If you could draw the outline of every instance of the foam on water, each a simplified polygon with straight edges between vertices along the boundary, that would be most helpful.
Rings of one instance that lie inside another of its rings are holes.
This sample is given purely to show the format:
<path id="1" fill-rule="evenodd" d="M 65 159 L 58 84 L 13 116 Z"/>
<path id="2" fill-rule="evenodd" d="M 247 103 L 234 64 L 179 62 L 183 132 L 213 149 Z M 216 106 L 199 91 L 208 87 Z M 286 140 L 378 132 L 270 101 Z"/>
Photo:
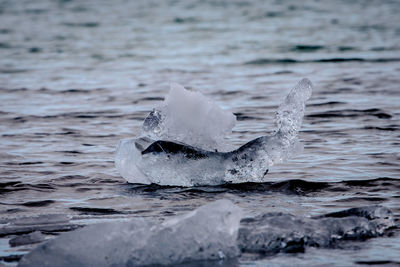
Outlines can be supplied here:
<path id="1" fill-rule="evenodd" d="M 116 152 L 115 163 L 121 175 L 131 183 L 155 183 L 165 185 L 191 186 L 196 185 L 214 185 L 226 183 L 257 182 L 264 182 L 264 177 L 270 167 L 285 160 L 301 149 L 297 136 L 305 110 L 305 102 L 312 94 L 312 83 L 307 79 L 302 79 L 291 91 L 279 107 L 276 113 L 277 130 L 273 135 L 260 137 L 251 141 L 239 148 L 230 152 L 219 152 L 215 149 L 204 149 L 204 147 L 211 148 L 217 141 L 222 142 L 222 135 L 231 130 L 234 121 L 228 113 L 223 112 L 201 95 L 196 92 L 196 97 L 190 93 L 185 92 L 184 88 L 179 86 L 173 87 L 162 108 L 154 111 L 146 118 L 143 127 L 146 138 L 121 140 Z M 154 138 L 160 137 L 172 142 L 159 141 L 155 142 L 147 137 Z"/>

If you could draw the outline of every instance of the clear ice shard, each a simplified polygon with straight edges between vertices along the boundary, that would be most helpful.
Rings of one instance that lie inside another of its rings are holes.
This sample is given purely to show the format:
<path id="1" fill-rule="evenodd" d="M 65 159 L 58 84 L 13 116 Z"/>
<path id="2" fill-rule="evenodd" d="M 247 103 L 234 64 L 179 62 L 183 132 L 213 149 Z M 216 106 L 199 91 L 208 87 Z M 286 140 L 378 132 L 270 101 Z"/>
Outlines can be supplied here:
<path id="1" fill-rule="evenodd" d="M 196 147 L 207 150 L 213 150 L 215 149 L 225 151 L 228 145 L 224 139 L 225 136 L 230 134 L 236 122 L 236 117 L 230 112 L 222 109 L 215 103 L 199 92 L 188 91 L 182 86 L 172 82 L 169 93 L 166 97 L 162 105 L 154 109 L 144 121 L 142 129 L 143 135 L 156 140 L 165 140 L 181 142 Z"/>
<path id="2" fill-rule="evenodd" d="M 228 200 L 223 199 L 210 203 L 184 215 L 169 219 L 161 223 L 148 218 L 139 218 L 122 221 L 101 223 L 87 226 L 72 232 L 65 233 L 54 239 L 40 245 L 22 258 L 17 266 L 52 266 L 56 267 L 79 266 L 91 266 L 95 267 L 108 266 L 120 266 L 173 265 L 196 261 L 209 261 L 235 258 L 239 253 L 236 240 L 242 213 L 241 209 Z"/>
<path id="3" fill-rule="evenodd" d="M 220 109 L 213 103 L 200 94 L 187 92 L 183 87 L 175 85 L 166 99 L 164 105 L 156 109 L 144 120 L 143 133 L 139 138 L 121 140 L 117 148 L 115 159 L 116 168 L 127 181 L 134 183 L 186 186 L 207 185 L 215 185 L 227 183 L 258 182 L 264 181 L 264 176 L 270 167 L 283 161 L 299 150 L 299 142 L 297 137 L 305 111 L 305 104 L 312 94 L 312 83 L 307 79 L 302 79 L 289 93 L 276 111 L 276 119 L 277 129 L 273 135 L 259 137 L 230 152 L 221 152 L 217 150 L 218 144 L 224 144 L 223 136 L 232 130 L 235 120 L 227 112 Z"/>

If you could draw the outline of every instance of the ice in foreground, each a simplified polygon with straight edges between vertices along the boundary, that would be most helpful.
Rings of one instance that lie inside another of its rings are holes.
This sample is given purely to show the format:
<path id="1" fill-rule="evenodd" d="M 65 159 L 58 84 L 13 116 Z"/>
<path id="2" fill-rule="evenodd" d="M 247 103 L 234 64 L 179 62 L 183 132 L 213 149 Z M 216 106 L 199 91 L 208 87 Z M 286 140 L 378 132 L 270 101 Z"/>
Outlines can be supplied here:
<path id="1" fill-rule="evenodd" d="M 330 248 L 351 247 L 353 242 L 344 242 L 348 240 L 363 240 L 383 235 L 386 230 L 396 226 L 392 212 L 387 208 L 380 206 L 371 206 L 354 208 L 311 218 L 276 212 L 268 212 L 252 217 L 242 218 L 242 210 L 228 200 L 218 200 L 197 209 L 184 215 L 169 219 L 162 223 L 149 219 L 129 219 L 129 221 L 110 222 L 93 225 L 71 232 L 65 233 L 54 239 L 40 245 L 21 259 L 18 266 L 52 266 L 56 267 L 77 266 L 158 266 L 162 265 L 175 266 L 231 266 L 243 252 L 256 257 L 280 253 L 303 252 L 309 247 Z"/>
<path id="2" fill-rule="evenodd" d="M 312 83 L 307 79 L 303 79 L 292 89 L 276 112 L 276 119 L 277 129 L 273 135 L 259 137 L 230 152 L 221 152 L 217 150 L 226 147 L 223 142 L 224 135 L 231 131 L 235 121 L 233 115 L 221 110 L 213 103 L 198 93 L 187 92 L 183 87 L 176 86 L 172 88 L 163 106 L 155 109 L 144 121 L 142 136 L 136 139 L 121 140 L 116 151 L 115 164 L 121 175 L 130 182 L 135 183 L 188 186 L 203 185 L 214 185 L 226 183 L 261 182 L 271 166 L 288 158 L 298 149 L 299 145 L 297 135 L 301 125 L 305 110 L 305 102 L 310 98 L 312 91 Z"/>
<path id="3" fill-rule="evenodd" d="M 194 261 L 209 260 L 219 260 L 237 257 L 239 253 L 236 242 L 239 225 L 242 214 L 241 209 L 228 200 L 220 200 L 201 207 L 185 215 L 170 219 L 162 223 L 157 223 L 150 219 L 133 219 L 126 221 L 102 223 L 88 226 L 75 231 L 66 233 L 46 243 L 42 244 L 22 258 L 18 266 L 52 266 L 56 267 L 79 266 L 91 266 L 95 267 L 110 266 L 171 265 Z"/>

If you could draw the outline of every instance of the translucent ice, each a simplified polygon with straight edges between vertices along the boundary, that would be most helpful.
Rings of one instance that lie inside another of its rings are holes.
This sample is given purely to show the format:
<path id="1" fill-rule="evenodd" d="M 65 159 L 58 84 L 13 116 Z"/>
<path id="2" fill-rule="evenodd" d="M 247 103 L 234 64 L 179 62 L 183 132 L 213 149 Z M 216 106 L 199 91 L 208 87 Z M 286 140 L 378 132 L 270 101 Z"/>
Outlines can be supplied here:
<path id="1" fill-rule="evenodd" d="M 193 186 L 198 185 L 214 185 L 226 183 L 261 182 L 271 166 L 286 159 L 300 149 L 297 135 L 301 125 L 305 110 L 305 102 L 312 94 L 312 83 L 307 79 L 303 79 L 292 89 L 276 112 L 277 131 L 272 135 L 259 137 L 251 141 L 237 149 L 230 152 L 219 152 L 214 149 L 201 148 L 213 145 L 213 142 L 207 140 L 212 138 L 212 128 L 225 116 L 220 114 L 217 122 L 207 120 L 206 115 L 211 117 L 214 112 L 214 107 L 201 118 L 194 117 L 193 121 L 199 121 L 204 130 L 199 132 L 194 131 L 198 126 L 182 123 L 191 117 L 196 111 L 185 112 L 189 107 L 174 107 L 182 102 L 180 100 L 173 107 L 180 112 L 167 112 L 160 109 L 153 111 L 145 121 L 143 127 L 145 132 L 150 133 L 144 138 L 121 140 L 116 152 L 115 163 L 118 170 L 125 179 L 133 183 L 155 183 L 165 185 Z M 219 129 L 231 130 L 232 120 L 228 119 L 227 125 Z M 187 115 L 184 119 L 180 118 L 176 122 L 173 116 L 182 113 Z M 162 140 L 155 141 L 151 138 L 158 138 L 158 132 Z M 166 102 L 171 103 L 168 96 Z M 205 107 L 202 103 L 198 107 Z M 175 90 L 185 90 L 181 88 Z"/>
<path id="2" fill-rule="evenodd" d="M 111 266 L 172 265 L 194 261 L 209 260 L 221 260 L 236 257 L 239 253 L 236 242 L 239 225 L 242 214 L 240 209 L 228 200 L 220 200 L 201 207 L 185 215 L 170 219 L 160 224 L 149 219 L 133 219 L 126 221 L 102 223 L 88 226 L 81 229 L 63 234 L 56 238 L 40 245 L 21 259 L 19 266 Z"/>
<path id="3" fill-rule="evenodd" d="M 231 133 L 236 121 L 236 117 L 230 112 L 223 110 L 212 101 L 200 93 L 189 91 L 179 84 L 173 83 L 169 92 L 161 106 L 154 109 L 145 120 L 143 124 L 143 131 L 144 135 L 153 139 L 158 140 L 158 139 L 182 142 L 186 144 L 208 150 L 225 150 L 227 145 L 225 144 L 224 137 Z"/>

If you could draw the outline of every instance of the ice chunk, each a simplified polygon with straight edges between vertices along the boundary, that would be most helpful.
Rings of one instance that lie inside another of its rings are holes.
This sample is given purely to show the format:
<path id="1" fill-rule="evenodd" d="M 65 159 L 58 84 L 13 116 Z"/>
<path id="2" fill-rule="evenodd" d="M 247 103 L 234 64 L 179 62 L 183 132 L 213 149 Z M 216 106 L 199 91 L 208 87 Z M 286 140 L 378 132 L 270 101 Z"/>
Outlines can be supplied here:
<path id="1" fill-rule="evenodd" d="M 116 167 L 125 179 L 133 183 L 155 183 L 163 185 L 193 186 L 198 185 L 216 185 L 225 183 L 264 182 L 264 177 L 270 167 L 285 160 L 301 149 L 297 136 L 304 114 L 306 100 L 311 96 L 312 84 L 308 79 L 303 79 L 294 87 L 279 107 L 276 113 L 277 130 L 273 135 L 258 137 L 237 149 L 230 152 L 219 152 L 212 149 L 208 150 L 178 141 L 185 141 L 185 134 L 189 134 L 188 141 L 193 141 L 192 145 L 197 140 L 205 141 L 202 134 L 192 131 L 195 124 L 191 125 L 183 123 L 184 119 L 173 120 L 176 113 L 189 115 L 185 120 L 197 112 L 184 112 L 189 107 L 174 107 L 181 103 L 180 101 L 172 106 L 177 110 L 181 108 L 180 112 L 174 113 L 154 111 L 145 121 L 144 126 L 145 131 L 150 132 L 146 138 L 122 140 L 117 149 L 115 160 Z M 157 133 L 163 133 L 159 136 L 169 139 L 163 134 L 167 132 L 171 136 L 177 136 L 177 141 L 160 140 L 155 141 L 148 137 L 156 137 Z M 198 121 L 211 124 L 207 128 L 211 129 L 216 122 L 195 116 L 192 122 Z M 189 126 L 189 130 L 185 132 L 184 128 Z M 165 102 L 170 103 L 169 96 Z M 182 125 L 175 122 L 182 121 Z M 173 122 L 164 123 L 169 120 Z M 205 130 L 204 134 L 210 130 Z"/>
<path id="2" fill-rule="evenodd" d="M 223 151 L 230 147 L 223 138 L 230 134 L 236 122 L 236 118 L 231 112 L 223 110 L 212 101 L 199 92 L 195 92 L 189 91 L 179 84 L 173 83 L 169 92 L 162 105 L 154 109 L 145 120 L 143 124 L 143 134 L 153 139 L 158 139 L 182 142 L 186 144 L 208 150 L 212 150 L 217 149 Z"/>
<path id="3" fill-rule="evenodd" d="M 327 248 L 334 248 L 340 246 L 343 240 L 361 240 L 382 235 L 389 228 L 395 226 L 393 215 L 389 209 L 379 206 L 372 206 L 368 207 L 355 208 L 314 218 L 303 218 L 289 214 L 279 213 L 268 213 L 252 218 L 246 218 L 241 221 L 241 226 L 239 232 L 238 243 L 242 251 L 246 252 L 266 254 L 272 254 L 280 252 L 304 252 L 305 248 L 309 246 Z"/>
<path id="4" fill-rule="evenodd" d="M 185 215 L 170 219 L 162 223 L 157 223 L 150 219 L 133 219 L 126 221 L 104 223 L 93 225 L 71 232 L 66 233 L 39 246 L 22 258 L 18 266 L 118 266 L 169 265 L 202 260 L 221 260 L 236 257 L 239 253 L 236 242 L 239 225 L 242 214 L 241 209 L 228 200 L 220 200 L 201 207 Z"/>

